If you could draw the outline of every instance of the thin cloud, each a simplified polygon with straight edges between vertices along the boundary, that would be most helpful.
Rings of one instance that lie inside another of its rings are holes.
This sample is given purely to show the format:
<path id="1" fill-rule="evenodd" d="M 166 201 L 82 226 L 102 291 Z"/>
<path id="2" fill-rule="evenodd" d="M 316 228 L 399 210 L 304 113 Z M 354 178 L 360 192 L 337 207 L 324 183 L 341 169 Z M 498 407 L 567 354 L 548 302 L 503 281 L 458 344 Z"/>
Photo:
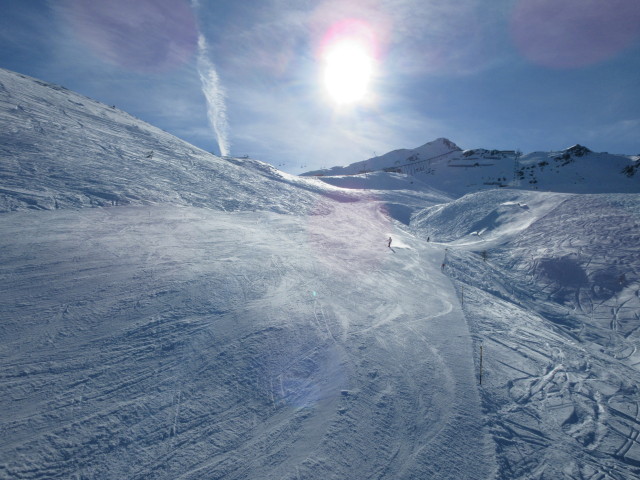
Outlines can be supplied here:
<path id="1" fill-rule="evenodd" d="M 208 50 L 206 40 L 201 34 L 198 41 L 198 71 L 202 86 L 202 90 L 207 102 L 207 112 L 209 121 L 215 133 L 221 155 L 224 156 L 230 155 L 229 127 L 228 123 L 225 100 L 225 92 L 221 85 L 218 74 L 213 64 L 208 57 Z"/>
<path id="2" fill-rule="evenodd" d="M 588 147 L 598 149 L 600 145 L 609 145 L 614 142 L 618 151 L 609 153 L 640 154 L 640 143 L 637 139 L 637 134 L 640 130 L 640 118 L 631 118 L 617 121 L 607 124 L 602 124 L 591 128 L 587 133 L 588 140 L 584 142 L 589 142 Z"/>

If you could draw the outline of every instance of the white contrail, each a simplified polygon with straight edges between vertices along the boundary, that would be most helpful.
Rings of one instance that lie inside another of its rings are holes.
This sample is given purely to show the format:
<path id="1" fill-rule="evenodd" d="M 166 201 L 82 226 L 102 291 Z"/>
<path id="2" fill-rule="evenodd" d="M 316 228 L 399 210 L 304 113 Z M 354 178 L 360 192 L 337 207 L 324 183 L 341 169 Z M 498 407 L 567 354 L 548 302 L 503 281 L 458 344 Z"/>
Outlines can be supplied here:
<path id="1" fill-rule="evenodd" d="M 207 102 L 207 113 L 209 121 L 215 133 L 221 155 L 226 156 L 230 154 L 229 131 L 229 127 L 227 119 L 224 90 L 220 83 L 219 77 L 212 62 L 208 59 L 208 49 L 206 40 L 201 33 L 198 40 L 198 50 L 197 67 L 202 85 L 202 90 Z"/>

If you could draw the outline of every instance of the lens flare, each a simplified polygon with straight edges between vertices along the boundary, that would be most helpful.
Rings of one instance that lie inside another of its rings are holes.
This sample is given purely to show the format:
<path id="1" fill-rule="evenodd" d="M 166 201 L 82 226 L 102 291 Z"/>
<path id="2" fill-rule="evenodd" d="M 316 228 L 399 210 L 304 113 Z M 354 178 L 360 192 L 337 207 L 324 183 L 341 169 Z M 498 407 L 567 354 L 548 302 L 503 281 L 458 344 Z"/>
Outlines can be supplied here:
<path id="1" fill-rule="evenodd" d="M 111 0 L 107 2 L 98 2 L 91 0 L 65 0 L 58 3 L 57 7 L 65 19 L 69 21 L 76 35 L 103 60 L 135 72 L 146 73 L 156 73 L 165 72 L 179 67 L 189 62 L 197 48 L 197 30 L 195 18 L 187 2 L 183 0 Z"/>
<path id="2" fill-rule="evenodd" d="M 606 1 L 594 0 L 518 0 L 513 11 L 511 21 L 511 34 L 515 44 L 522 54 L 531 62 L 547 67 L 561 69 L 580 68 L 609 59 L 634 43 L 640 36 L 640 3 L 636 0 L 610 0 Z"/>

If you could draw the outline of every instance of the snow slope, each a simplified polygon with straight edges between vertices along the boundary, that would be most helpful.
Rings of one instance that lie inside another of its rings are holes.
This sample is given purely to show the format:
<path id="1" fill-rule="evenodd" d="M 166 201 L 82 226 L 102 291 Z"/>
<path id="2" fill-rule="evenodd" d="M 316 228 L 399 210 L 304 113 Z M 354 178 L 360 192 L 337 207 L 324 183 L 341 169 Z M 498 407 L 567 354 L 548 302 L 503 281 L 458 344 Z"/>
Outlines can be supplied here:
<path id="1" fill-rule="evenodd" d="M 579 195 L 495 190 L 466 196 L 448 204 L 429 208 L 415 216 L 413 226 L 417 234 L 447 244 L 446 273 L 454 280 L 467 320 L 476 340 L 476 358 L 479 362 L 479 345 L 483 345 L 483 402 L 496 444 L 502 478 L 580 478 L 625 479 L 640 477 L 639 411 L 640 347 L 640 194 Z"/>
<path id="2" fill-rule="evenodd" d="M 167 203 L 230 210 L 266 209 L 281 212 L 297 211 L 316 207 L 317 197 L 312 192 L 330 193 L 335 190 L 323 184 L 283 173 L 264 163 L 248 159 L 220 158 L 192 146 L 115 108 L 110 107 L 60 87 L 0 69 L 0 159 L 0 212 L 24 209 L 48 209 L 93 206 L 133 205 Z M 273 182 L 284 185 L 282 189 L 273 188 Z M 288 190 L 285 185 L 297 186 Z"/>
<path id="3" fill-rule="evenodd" d="M 0 330 L 3 340 L 0 346 L 0 479 L 87 478 L 243 479 L 360 478 L 492 478 L 497 464 L 475 379 L 470 335 L 453 288 L 438 267 L 442 249 L 404 232 L 387 211 L 399 216 L 401 198 L 413 210 L 419 197 L 428 205 L 428 193 L 408 189 L 360 192 L 284 175 L 259 162 L 217 159 L 129 116 L 73 94 L 6 71 L 2 73 L 4 107 L 1 120 L 13 133 L 4 136 L 2 186 L 6 211 L 0 215 Z M 385 245 L 389 234 L 395 239 L 391 249 Z"/>
<path id="4" fill-rule="evenodd" d="M 338 206 L 332 214 L 304 217 L 248 212 L 227 213 L 186 207 L 135 207 L 7 214 L 1 217 L 3 262 L 2 403 L 1 478 L 412 478 L 432 475 L 436 478 L 489 478 L 494 468 L 491 443 L 485 428 L 475 381 L 468 330 L 450 284 L 437 268 L 440 252 L 411 237 L 396 232 L 396 254 L 387 249 L 380 233 L 393 228 L 372 204 Z"/>
<path id="5" fill-rule="evenodd" d="M 387 172 L 320 179 L 292 177 L 252 159 L 219 159 L 119 111 L 58 87 L 0 70 L 0 182 L 2 205 L 0 216 L 0 479 L 197 479 L 619 479 L 640 478 L 639 314 L 640 310 L 639 193 L 578 194 L 503 189 L 483 190 L 443 174 L 440 191 L 428 179 Z M 612 192 L 634 191 L 638 178 L 612 175 L 606 188 Z M 447 168 L 478 184 L 477 168 Z"/>

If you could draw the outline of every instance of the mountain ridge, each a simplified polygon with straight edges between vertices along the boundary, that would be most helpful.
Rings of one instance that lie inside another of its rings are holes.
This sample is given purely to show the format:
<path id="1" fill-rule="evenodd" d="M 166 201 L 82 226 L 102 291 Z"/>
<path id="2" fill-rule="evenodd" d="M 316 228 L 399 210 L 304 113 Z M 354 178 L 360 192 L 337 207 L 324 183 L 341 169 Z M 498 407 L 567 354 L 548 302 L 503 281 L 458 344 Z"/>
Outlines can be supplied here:
<path id="1" fill-rule="evenodd" d="M 452 141 L 442 137 L 414 149 L 401 149 L 392 151 L 380 156 L 341 167 L 305 172 L 302 176 L 315 176 L 319 178 L 349 175 L 366 175 L 375 171 L 393 172 L 415 177 L 426 184 L 455 196 L 498 187 L 506 187 L 527 190 L 539 190 L 568 193 L 640 193 L 640 175 L 636 175 L 640 163 L 637 156 L 610 154 L 606 152 L 596 153 L 578 143 L 561 151 L 522 153 L 516 150 L 503 150 L 478 148 L 462 150 Z"/>

